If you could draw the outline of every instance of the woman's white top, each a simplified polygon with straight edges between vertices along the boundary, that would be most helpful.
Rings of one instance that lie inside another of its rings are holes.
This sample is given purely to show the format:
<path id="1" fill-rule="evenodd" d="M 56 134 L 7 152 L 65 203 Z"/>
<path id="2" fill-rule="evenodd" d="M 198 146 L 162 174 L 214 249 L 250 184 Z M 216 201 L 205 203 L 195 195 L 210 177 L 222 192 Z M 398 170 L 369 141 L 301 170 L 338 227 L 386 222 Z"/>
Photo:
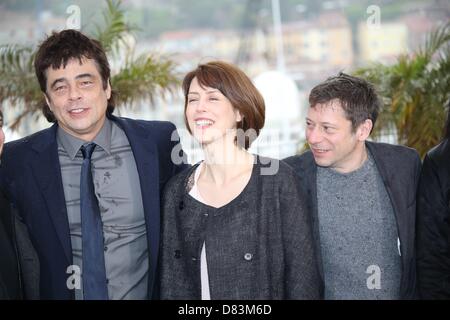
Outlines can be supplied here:
<path id="1" fill-rule="evenodd" d="M 211 300 L 210 295 L 209 281 L 206 256 L 205 243 L 203 243 L 200 260 L 201 282 L 201 300 Z M 200 175 L 204 163 L 202 162 L 197 168 L 195 172 L 194 179 L 194 183 L 192 188 L 188 194 L 198 201 L 206 204 L 200 193 L 198 189 L 198 179 Z"/>

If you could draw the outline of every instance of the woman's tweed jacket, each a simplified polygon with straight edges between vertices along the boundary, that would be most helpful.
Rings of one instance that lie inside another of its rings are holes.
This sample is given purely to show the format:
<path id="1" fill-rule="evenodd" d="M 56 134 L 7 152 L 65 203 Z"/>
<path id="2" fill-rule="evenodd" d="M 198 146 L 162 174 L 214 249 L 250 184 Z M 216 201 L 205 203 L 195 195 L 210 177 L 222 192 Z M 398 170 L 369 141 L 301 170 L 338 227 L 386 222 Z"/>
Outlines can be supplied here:
<path id="1" fill-rule="evenodd" d="M 292 169 L 282 161 L 266 158 L 258 157 L 249 182 L 239 196 L 221 208 L 215 208 L 202 204 L 187 194 L 192 187 L 194 173 L 198 165 L 184 171 L 171 179 L 166 187 L 163 198 L 162 235 L 160 268 L 161 299 L 201 299 L 200 262 L 201 247 L 205 241 L 211 299 L 317 299 L 321 297 L 322 286 L 318 275 L 317 262 L 312 237 L 310 215 L 305 208 L 305 196 L 298 186 Z M 266 174 L 275 166 L 279 166 L 275 174 Z"/>

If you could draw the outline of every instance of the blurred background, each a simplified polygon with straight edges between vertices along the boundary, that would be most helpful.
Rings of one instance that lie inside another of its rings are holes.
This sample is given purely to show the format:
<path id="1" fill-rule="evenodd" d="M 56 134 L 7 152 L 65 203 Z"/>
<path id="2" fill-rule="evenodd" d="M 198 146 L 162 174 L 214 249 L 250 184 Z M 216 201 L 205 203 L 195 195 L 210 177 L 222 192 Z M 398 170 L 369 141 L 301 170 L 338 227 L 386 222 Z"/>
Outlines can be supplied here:
<path id="1" fill-rule="evenodd" d="M 301 152 L 304 146 L 304 126 L 308 95 L 312 87 L 340 71 L 361 76 L 375 84 L 383 100 L 384 107 L 373 136 L 374 140 L 403 144 L 416 148 L 422 155 L 440 140 L 447 112 L 445 106 L 449 99 L 450 83 L 449 40 L 450 0 L 391 0 L 369 1 L 343 0 L 327 1 L 305 0 L 134 0 L 112 1 L 0 0 L 0 103 L 5 116 L 6 141 L 14 140 L 50 126 L 40 112 L 42 97 L 32 66 L 33 56 L 38 44 L 54 30 L 70 28 L 78 29 L 100 40 L 108 53 L 112 68 L 112 87 L 118 91 L 120 99 L 116 114 L 133 118 L 166 120 L 174 122 L 179 129 L 183 145 L 192 162 L 198 160 L 198 146 L 190 139 L 183 122 L 183 98 L 180 87 L 181 78 L 199 63 L 220 59 L 236 64 L 247 73 L 264 96 L 266 103 L 266 124 L 252 151 L 271 157 L 282 158 Z"/>

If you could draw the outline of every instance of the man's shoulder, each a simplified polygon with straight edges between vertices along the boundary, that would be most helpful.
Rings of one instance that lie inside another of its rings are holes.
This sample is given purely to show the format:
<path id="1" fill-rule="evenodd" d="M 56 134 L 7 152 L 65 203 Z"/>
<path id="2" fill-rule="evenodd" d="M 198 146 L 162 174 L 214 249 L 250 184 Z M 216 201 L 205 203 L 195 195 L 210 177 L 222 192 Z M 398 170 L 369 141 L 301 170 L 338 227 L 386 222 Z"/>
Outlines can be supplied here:
<path id="1" fill-rule="evenodd" d="M 311 151 L 307 150 L 301 154 L 292 156 L 284 159 L 282 160 L 286 163 L 296 171 L 301 170 L 309 169 L 315 167 L 315 163 L 313 155 Z"/>
<path id="2" fill-rule="evenodd" d="M 171 139 L 172 135 L 176 134 L 176 126 L 171 122 L 167 121 L 151 120 L 133 119 L 122 117 L 116 117 L 112 119 L 120 123 L 122 128 L 126 130 L 125 127 L 137 129 L 138 131 L 145 132 L 145 134 L 150 136 L 157 141 L 162 141 L 167 142 L 167 139 Z"/>
<path id="3" fill-rule="evenodd" d="M 420 157 L 418 153 L 415 149 L 406 146 L 400 145 L 395 145 L 386 143 L 374 142 L 366 142 L 368 148 L 374 156 L 374 157 L 378 158 L 387 157 L 391 158 L 395 160 L 396 159 L 401 161 L 416 160 L 420 161 Z"/>
<path id="4" fill-rule="evenodd" d="M 51 128 L 44 129 L 23 138 L 9 142 L 4 145 L 4 153 L 7 154 L 12 153 L 16 154 L 17 153 L 28 152 L 32 149 L 30 147 L 36 144 L 41 143 L 51 142 L 52 136 L 54 139 L 54 127 L 49 127 Z"/>
<path id="5" fill-rule="evenodd" d="M 415 149 L 404 146 L 381 143 L 368 142 L 367 146 L 372 155 L 373 158 L 381 175 L 385 177 L 391 177 L 394 173 L 398 181 L 407 181 L 403 179 L 409 179 L 413 177 L 417 177 L 419 175 L 421 168 L 421 160 L 419 154 Z M 413 186 L 416 184 L 410 184 Z"/>
<path id="6" fill-rule="evenodd" d="M 444 165 L 448 166 L 449 161 L 450 157 L 450 141 L 447 139 L 442 140 L 439 144 L 432 148 L 427 152 L 427 157 L 430 159 L 439 166 Z"/>
<path id="7" fill-rule="evenodd" d="M 149 130 L 171 130 L 175 129 L 175 125 L 172 122 L 168 121 L 152 120 L 134 119 L 123 117 L 117 117 L 115 118 L 126 123 L 127 123 L 132 126 L 136 126 Z"/>

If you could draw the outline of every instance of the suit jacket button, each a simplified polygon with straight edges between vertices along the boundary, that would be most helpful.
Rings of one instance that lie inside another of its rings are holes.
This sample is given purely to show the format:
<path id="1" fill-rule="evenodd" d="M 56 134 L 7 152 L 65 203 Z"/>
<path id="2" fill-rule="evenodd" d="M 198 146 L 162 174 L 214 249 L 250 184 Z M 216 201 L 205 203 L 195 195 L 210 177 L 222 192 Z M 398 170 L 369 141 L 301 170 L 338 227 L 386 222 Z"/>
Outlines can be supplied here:
<path id="1" fill-rule="evenodd" d="M 253 257 L 254 256 L 250 253 L 246 253 L 244 256 L 244 259 L 247 261 L 251 261 Z"/>
<path id="2" fill-rule="evenodd" d="M 174 257 L 177 259 L 181 258 L 181 251 L 179 250 L 175 250 L 174 252 L 174 254 L 175 252 Z"/>

